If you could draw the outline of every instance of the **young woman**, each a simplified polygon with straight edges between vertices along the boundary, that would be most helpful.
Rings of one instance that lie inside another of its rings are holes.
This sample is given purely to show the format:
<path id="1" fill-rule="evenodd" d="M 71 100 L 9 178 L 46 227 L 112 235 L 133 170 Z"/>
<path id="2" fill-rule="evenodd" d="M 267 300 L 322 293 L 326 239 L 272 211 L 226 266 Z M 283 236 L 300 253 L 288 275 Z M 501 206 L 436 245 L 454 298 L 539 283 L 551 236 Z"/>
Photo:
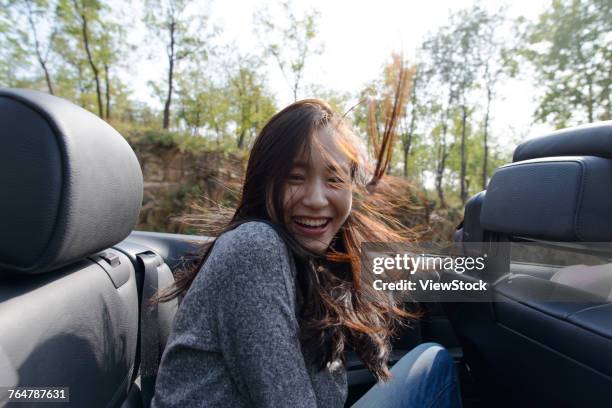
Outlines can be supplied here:
<path id="1" fill-rule="evenodd" d="M 344 351 L 349 346 L 357 353 L 367 368 L 380 382 L 355 404 L 360 407 L 454 407 L 462 405 L 452 359 L 442 347 L 434 344 L 424 344 L 411 351 L 389 371 L 387 365 L 390 349 L 390 337 L 403 319 L 412 317 L 385 294 L 374 290 L 367 275 L 361 273 L 360 246 L 364 241 L 396 242 L 402 238 L 390 229 L 353 198 L 366 194 L 364 160 L 356 138 L 342 118 L 321 100 L 303 100 L 289 106 L 275 115 L 264 127 L 254 143 L 248 163 L 241 200 L 230 223 L 208 249 L 197 267 L 179 275 L 173 288 L 159 297 L 160 302 L 178 296 L 182 300 L 161 362 L 152 407 L 344 407 L 347 388 Z"/>

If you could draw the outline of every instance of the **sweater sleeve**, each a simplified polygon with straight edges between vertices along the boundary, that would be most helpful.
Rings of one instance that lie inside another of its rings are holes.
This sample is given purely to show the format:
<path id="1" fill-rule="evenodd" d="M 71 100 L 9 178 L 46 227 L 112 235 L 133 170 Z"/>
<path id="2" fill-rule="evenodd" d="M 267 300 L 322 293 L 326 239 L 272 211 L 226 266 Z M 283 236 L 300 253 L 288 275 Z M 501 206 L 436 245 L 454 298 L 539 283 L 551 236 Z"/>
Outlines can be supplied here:
<path id="1" fill-rule="evenodd" d="M 222 353 L 238 389 L 246 395 L 254 407 L 317 407 L 316 398 L 301 350 L 298 336 L 299 327 L 295 313 L 295 281 L 287 248 L 276 232 L 265 223 L 249 222 L 228 233 L 217 242 L 209 263 L 211 268 L 222 268 L 224 279 L 220 279 L 217 296 L 217 329 Z"/>

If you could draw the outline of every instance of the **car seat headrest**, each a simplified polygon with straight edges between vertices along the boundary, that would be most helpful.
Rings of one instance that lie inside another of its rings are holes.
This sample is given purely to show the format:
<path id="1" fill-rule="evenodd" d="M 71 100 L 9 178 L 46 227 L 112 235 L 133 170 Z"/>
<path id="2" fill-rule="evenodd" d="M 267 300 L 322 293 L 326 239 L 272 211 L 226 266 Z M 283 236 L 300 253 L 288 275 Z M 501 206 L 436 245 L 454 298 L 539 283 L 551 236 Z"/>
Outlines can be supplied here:
<path id="1" fill-rule="evenodd" d="M 480 217 L 482 204 L 486 195 L 486 191 L 481 191 L 470 198 L 465 204 L 464 217 L 460 225 L 455 232 L 454 239 L 457 247 L 463 255 L 470 256 L 477 256 L 482 252 L 482 248 L 479 243 L 484 242 L 484 232 L 480 223 Z"/>
<path id="2" fill-rule="evenodd" d="M 137 220 L 142 200 L 143 190 L 142 173 L 136 156 L 124 138 L 108 124 L 93 114 L 66 100 L 44 93 L 20 89 L 0 89 L 0 185 L 2 189 L 0 204 L 0 269 L 28 273 L 39 273 L 60 267 L 115 244 L 125 238 L 133 228 Z"/>
<path id="3" fill-rule="evenodd" d="M 515 149 L 513 157 L 513 162 L 515 162 L 537 158 L 561 156 L 594 156 L 608 158 L 612 158 L 612 121 L 603 121 L 556 131 L 548 135 L 528 140 L 522 143 Z"/>
<path id="4" fill-rule="evenodd" d="M 612 218 L 609 213 L 612 206 L 612 160 L 600 157 L 586 156 L 563 156 L 522 161 L 503 166 L 496 171 L 490 181 L 482 207 L 480 221 L 483 229 L 523 237 L 555 241 L 612 242 Z"/>
<path id="5" fill-rule="evenodd" d="M 462 242 L 483 242 L 483 230 L 480 221 L 481 208 L 486 196 L 486 191 L 481 191 L 469 199 L 465 205 L 462 238 Z"/>

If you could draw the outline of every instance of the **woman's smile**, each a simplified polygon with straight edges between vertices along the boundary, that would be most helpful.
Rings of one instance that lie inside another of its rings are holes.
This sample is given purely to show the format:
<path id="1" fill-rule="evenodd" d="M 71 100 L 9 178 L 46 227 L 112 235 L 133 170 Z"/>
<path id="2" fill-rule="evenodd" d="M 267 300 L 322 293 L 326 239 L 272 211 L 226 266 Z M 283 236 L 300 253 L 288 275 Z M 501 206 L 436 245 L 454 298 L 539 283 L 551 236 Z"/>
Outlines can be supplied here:
<path id="1" fill-rule="evenodd" d="M 308 217 L 294 216 L 293 219 L 294 224 L 299 228 L 304 235 L 313 236 L 319 236 L 324 234 L 329 226 L 332 218 L 326 217 Z"/>

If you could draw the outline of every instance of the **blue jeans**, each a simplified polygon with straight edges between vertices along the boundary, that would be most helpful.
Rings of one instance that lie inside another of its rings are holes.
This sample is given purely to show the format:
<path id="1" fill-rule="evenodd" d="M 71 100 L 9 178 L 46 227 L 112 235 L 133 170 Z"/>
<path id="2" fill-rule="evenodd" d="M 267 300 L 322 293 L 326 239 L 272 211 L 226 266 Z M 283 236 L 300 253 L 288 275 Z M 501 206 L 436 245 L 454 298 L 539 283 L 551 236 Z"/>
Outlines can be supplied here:
<path id="1" fill-rule="evenodd" d="M 385 383 L 377 383 L 361 398 L 351 408 L 440 408 L 445 407 L 460 408 L 462 404 L 460 394 L 458 379 L 453 360 L 446 349 L 436 343 L 425 343 L 416 347 L 399 360 L 391 369 L 393 378 Z"/>

